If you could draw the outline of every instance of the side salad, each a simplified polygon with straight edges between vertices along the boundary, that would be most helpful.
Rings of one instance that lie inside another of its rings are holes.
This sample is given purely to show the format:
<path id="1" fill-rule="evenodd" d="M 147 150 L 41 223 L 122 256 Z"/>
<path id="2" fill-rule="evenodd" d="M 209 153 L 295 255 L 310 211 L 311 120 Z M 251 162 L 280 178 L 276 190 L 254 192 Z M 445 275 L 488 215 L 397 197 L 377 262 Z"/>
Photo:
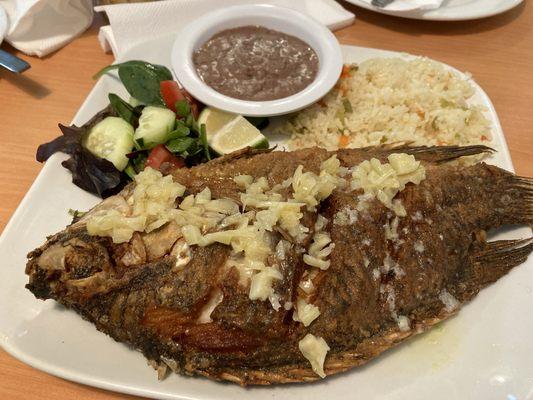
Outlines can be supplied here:
<path id="1" fill-rule="evenodd" d="M 71 156 L 61 164 L 71 171 L 74 184 L 101 197 L 106 197 L 119 191 L 137 174 L 148 166 L 168 173 L 175 168 L 188 167 L 208 161 L 217 156 L 249 146 L 258 147 L 268 147 L 268 142 L 257 128 L 265 125 L 265 120 L 251 119 L 203 106 L 173 80 L 171 72 L 164 66 L 137 60 L 106 66 L 95 75 L 94 79 L 116 70 L 121 81 L 131 98 L 128 102 L 112 92 L 108 94 L 109 105 L 80 127 L 59 125 L 62 135 L 48 143 L 38 146 L 36 157 L 39 162 L 43 162 L 56 152 L 64 152 Z"/>

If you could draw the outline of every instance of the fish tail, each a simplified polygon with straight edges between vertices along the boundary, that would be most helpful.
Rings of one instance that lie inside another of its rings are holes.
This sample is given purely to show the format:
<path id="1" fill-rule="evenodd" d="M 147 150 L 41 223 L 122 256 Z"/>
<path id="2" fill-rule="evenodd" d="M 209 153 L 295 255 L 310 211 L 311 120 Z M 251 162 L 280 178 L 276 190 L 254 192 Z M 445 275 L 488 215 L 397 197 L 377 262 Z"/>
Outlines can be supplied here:
<path id="1" fill-rule="evenodd" d="M 505 274 L 514 267 L 526 261 L 529 255 L 533 250 L 533 237 L 528 239 L 508 240 L 504 240 L 485 243 L 478 248 L 474 253 L 473 258 L 473 269 L 477 284 L 481 286 L 487 285 L 495 281 Z"/>
<path id="2" fill-rule="evenodd" d="M 505 207 L 506 221 L 507 224 L 526 224 L 532 226 L 533 224 L 533 178 L 529 178 L 511 175 L 507 185 L 503 189 L 503 197 L 504 200 L 508 199 L 507 203 Z"/>

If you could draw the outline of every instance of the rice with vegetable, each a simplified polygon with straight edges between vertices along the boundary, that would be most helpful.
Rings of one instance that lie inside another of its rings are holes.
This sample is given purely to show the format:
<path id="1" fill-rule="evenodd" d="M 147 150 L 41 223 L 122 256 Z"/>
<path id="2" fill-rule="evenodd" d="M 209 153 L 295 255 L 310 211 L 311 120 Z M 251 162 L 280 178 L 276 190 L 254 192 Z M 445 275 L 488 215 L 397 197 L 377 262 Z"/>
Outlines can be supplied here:
<path id="1" fill-rule="evenodd" d="M 317 103 L 295 114 L 274 130 L 278 133 L 289 134 L 288 145 L 291 150 L 304 147 L 319 146 L 332 150 L 341 147 L 362 147 L 397 142 L 412 142 L 416 145 L 464 145 L 490 142 L 491 136 L 491 125 L 482 113 L 486 110 L 482 106 L 468 104 L 468 100 L 474 95 L 474 88 L 469 82 L 453 72 L 445 69 L 441 64 L 426 58 L 405 59 L 399 58 L 376 59 L 364 61 L 359 65 L 345 65 L 340 80 L 334 89 Z"/>

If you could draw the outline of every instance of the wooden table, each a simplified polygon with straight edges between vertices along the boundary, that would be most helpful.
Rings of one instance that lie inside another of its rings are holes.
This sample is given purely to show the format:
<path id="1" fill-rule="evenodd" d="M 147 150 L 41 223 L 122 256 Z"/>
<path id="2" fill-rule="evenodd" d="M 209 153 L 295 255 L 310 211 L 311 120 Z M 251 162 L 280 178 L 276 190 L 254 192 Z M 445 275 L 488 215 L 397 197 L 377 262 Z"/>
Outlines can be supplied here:
<path id="1" fill-rule="evenodd" d="M 427 22 L 408 20 L 376 14 L 347 4 L 343 4 L 358 15 L 354 25 L 337 32 L 337 36 L 342 43 L 400 51 L 428 56 L 472 73 L 477 82 L 484 88 L 492 100 L 500 117 L 517 173 L 533 177 L 533 5 L 528 1 L 503 15 L 477 21 L 461 22 Z M 20 55 L 32 64 L 32 68 L 19 77 L 0 70 L 0 183 L 0 228 L 4 227 L 41 168 L 34 158 L 35 151 L 38 145 L 58 135 L 57 123 L 70 121 L 94 84 L 91 77 L 97 70 L 113 61 L 113 56 L 102 53 L 96 37 L 102 18 L 96 18 L 92 27 L 66 47 L 43 59 Z M 56 378 L 27 366 L 0 350 L 0 399 L 47 400 L 76 399 L 124 399 L 132 397 L 99 390 Z M 14 51 L 10 46 L 3 44 L 1 48 Z"/>

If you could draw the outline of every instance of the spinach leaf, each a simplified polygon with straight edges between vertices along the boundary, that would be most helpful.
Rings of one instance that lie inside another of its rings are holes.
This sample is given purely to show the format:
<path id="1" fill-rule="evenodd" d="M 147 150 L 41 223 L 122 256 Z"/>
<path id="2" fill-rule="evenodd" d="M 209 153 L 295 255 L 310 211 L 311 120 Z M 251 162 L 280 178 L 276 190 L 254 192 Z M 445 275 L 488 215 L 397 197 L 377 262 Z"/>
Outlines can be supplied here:
<path id="1" fill-rule="evenodd" d="M 172 74 L 166 67 L 137 60 L 133 60 L 122 63 L 114 64 L 106 67 L 97 73 L 93 78 L 97 78 L 104 74 L 116 69 L 118 69 L 118 75 L 129 94 L 139 100 L 139 101 L 148 105 L 158 105 L 163 106 L 165 105 L 160 94 L 160 82 L 166 80 L 172 80 Z"/>
<path id="2" fill-rule="evenodd" d="M 121 63 L 113 64 L 105 67 L 93 76 L 93 79 L 97 79 L 103 75 L 122 66 L 129 66 L 133 65 L 142 67 L 153 71 L 158 77 L 160 81 L 173 79 L 172 74 L 165 66 L 154 64 L 149 63 L 144 61 L 136 60 L 132 60 Z"/>
<path id="3" fill-rule="evenodd" d="M 167 137 L 167 141 L 184 137 L 188 136 L 190 133 L 190 129 L 178 121 L 177 122 L 176 127 L 173 131 L 169 133 Z"/>
<path id="4" fill-rule="evenodd" d="M 116 94 L 110 93 L 108 97 L 112 108 L 116 114 L 134 127 L 138 125 L 138 120 L 141 114 L 139 107 L 133 107 L 128 103 L 123 100 Z"/>
<path id="5" fill-rule="evenodd" d="M 130 95 L 142 102 L 148 105 L 156 105 L 163 106 L 165 105 L 160 93 L 160 80 L 157 74 L 152 70 L 139 65 L 131 64 L 123 65 L 118 69 L 119 76 L 124 86 Z"/>

